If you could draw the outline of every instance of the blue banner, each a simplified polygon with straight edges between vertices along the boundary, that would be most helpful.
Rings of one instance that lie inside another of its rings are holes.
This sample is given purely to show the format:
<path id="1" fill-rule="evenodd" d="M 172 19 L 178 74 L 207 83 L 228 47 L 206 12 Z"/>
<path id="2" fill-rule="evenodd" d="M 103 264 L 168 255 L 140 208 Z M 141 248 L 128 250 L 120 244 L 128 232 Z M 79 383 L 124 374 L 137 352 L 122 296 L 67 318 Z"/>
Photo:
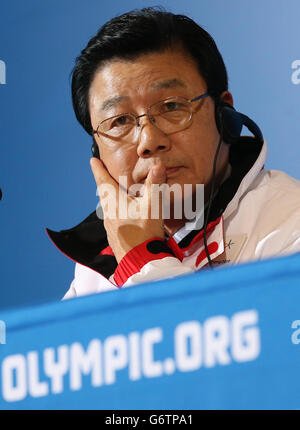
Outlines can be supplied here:
<path id="1" fill-rule="evenodd" d="M 237 266 L 207 270 L 175 279 L 145 284 L 109 292 L 31 308 L 2 312 L 0 316 L 1 321 L 0 352 L 1 386 L 0 405 L 1 409 L 186 409 L 298 409 L 300 404 L 300 309 L 300 254 Z"/>

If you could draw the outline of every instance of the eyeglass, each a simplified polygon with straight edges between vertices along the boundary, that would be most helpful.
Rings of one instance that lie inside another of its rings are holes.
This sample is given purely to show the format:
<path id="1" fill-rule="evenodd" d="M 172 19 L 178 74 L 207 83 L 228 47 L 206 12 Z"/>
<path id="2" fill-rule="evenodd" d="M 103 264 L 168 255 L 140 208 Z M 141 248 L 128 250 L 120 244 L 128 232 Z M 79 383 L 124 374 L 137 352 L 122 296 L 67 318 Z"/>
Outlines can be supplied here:
<path id="1" fill-rule="evenodd" d="M 97 130 L 93 130 L 93 134 L 97 134 L 98 136 L 105 135 L 110 137 L 119 138 L 126 136 L 134 129 L 136 130 L 140 125 L 139 119 L 147 115 L 151 123 L 166 134 L 170 134 L 184 129 L 191 121 L 193 113 L 193 107 L 192 103 L 210 95 L 208 92 L 189 100 L 181 96 L 171 97 L 154 104 L 147 108 L 147 112 L 138 116 L 131 113 L 126 113 L 106 119 L 99 123 Z"/>

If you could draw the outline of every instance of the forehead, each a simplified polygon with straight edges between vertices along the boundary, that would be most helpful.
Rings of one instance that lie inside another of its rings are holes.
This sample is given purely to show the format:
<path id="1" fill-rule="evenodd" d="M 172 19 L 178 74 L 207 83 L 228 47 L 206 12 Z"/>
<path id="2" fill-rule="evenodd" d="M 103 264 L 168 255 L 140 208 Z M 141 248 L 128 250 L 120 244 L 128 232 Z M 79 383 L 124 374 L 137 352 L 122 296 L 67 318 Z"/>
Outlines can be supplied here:
<path id="1" fill-rule="evenodd" d="M 146 97 L 154 98 L 158 95 L 183 94 L 189 97 L 193 97 L 195 93 L 200 93 L 206 89 L 206 84 L 199 72 L 196 64 L 192 58 L 182 52 L 170 51 L 160 53 L 152 53 L 143 55 L 132 61 L 128 61 L 116 59 L 102 66 L 95 74 L 89 93 L 89 102 L 91 111 L 95 109 L 98 111 L 107 111 L 116 105 L 134 100 L 137 104 Z"/>

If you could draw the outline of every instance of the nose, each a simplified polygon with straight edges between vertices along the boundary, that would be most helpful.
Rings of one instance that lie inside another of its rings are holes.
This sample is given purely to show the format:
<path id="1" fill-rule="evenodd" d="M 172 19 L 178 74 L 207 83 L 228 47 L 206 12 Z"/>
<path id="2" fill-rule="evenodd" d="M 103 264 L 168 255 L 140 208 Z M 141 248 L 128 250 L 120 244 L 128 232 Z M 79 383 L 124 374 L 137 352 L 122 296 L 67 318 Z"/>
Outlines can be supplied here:
<path id="1" fill-rule="evenodd" d="M 146 120 L 143 124 L 140 124 L 141 130 L 140 128 L 139 142 L 137 148 L 137 153 L 139 157 L 144 158 L 148 158 L 152 157 L 158 153 L 163 152 L 169 151 L 171 147 L 171 141 L 169 137 L 159 129 L 147 118 L 147 123 Z"/>

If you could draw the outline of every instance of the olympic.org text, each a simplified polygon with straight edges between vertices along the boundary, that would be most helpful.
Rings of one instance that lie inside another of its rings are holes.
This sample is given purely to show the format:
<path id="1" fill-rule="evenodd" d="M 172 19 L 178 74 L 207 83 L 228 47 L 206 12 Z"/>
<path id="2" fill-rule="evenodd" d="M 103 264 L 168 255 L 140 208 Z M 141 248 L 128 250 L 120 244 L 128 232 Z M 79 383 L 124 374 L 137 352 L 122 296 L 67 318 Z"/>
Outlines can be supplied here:
<path id="1" fill-rule="evenodd" d="M 183 218 L 187 220 L 186 229 L 195 229 L 195 220 L 199 228 L 203 225 L 204 213 L 204 184 L 195 184 L 193 193 L 193 184 L 186 184 L 182 187 L 181 185 L 176 183 L 169 185 L 165 183 L 161 184 L 151 184 L 149 198 L 141 204 L 141 198 L 144 194 L 146 188 L 144 184 L 137 183 L 127 187 L 127 176 L 120 176 L 119 179 L 118 193 L 113 185 L 105 183 L 99 186 L 96 194 L 100 196 L 100 204 L 96 207 L 96 212 L 99 219 L 104 219 L 104 212 L 106 217 L 110 219 L 127 219 L 129 223 L 133 223 L 138 219 L 158 219 L 160 215 L 160 198 L 162 202 L 162 217 L 164 220 L 172 218 L 179 219 Z M 127 198 L 130 196 L 135 198 Z"/>
<path id="2" fill-rule="evenodd" d="M 0 60 L 0 84 L 6 84 L 6 65 L 4 61 L 2 60 Z"/>
<path id="3" fill-rule="evenodd" d="M 195 320 L 181 322 L 174 327 L 172 338 L 165 337 L 162 327 L 154 327 L 141 331 L 133 331 L 126 334 L 115 334 L 102 339 L 93 337 L 84 347 L 79 341 L 69 345 L 65 344 L 54 347 L 48 347 L 42 351 L 32 350 L 25 354 L 17 354 L 6 356 L 2 362 L 1 369 L 2 397 L 6 402 L 20 401 L 29 396 L 36 398 L 44 397 L 50 394 L 58 394 L 68 390 L 75 391 L 81 390 L 86 384 L 96 387 L 109 386 L 118 383 L 118 379 L 127 379 L 133 383 L 144 378 L 168 377 L 176 372 L 190 372 L 205 368 L 229 365 L 233 362 L 241 363 L 254 360 L 259 356 L 261 348 L 260 343 L 260 331 L 258 325 L 258 311 L 251 309 L 234 313 L 231 318 L 224 315 L 211 316 L 202 322 Z M 157 357 L 158 351 L 162 351 L 163 342 L 172 347 L 168 357 Z"/>
<path id="4" fill-rule="evenodd" d="M 294 60 L 291 65 L 291 68 L 294 69 L 295 69 L 291 76 L 291 80 L 293 84 L 298 85 L 296 84 L 300 84 L 300 60 Z"/>

